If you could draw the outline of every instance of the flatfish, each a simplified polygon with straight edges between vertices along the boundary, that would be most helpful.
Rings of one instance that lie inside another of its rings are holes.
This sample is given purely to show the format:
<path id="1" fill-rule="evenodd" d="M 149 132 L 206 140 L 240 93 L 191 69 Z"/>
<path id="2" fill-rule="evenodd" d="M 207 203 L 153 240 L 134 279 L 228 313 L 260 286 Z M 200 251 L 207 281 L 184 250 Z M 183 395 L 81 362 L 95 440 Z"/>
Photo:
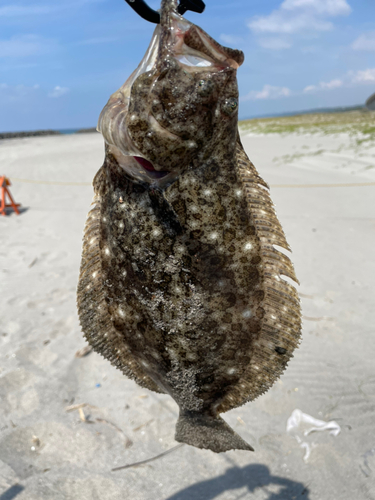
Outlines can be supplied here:
<path id="1" fill-rule="evenodd" d="M 200 28 L 178 15 L 176 0 L 162 0 L 161 21 L 156 28 L 149 47 L 139 66 L 120 89 L 111 96 L 100 116 L 98 128 L 105 140 L 105 161 L 93 180 L 94 198 L 85 229 L 77 299 L 80 321 L 85 337 L 94 349 L 142 387 L 170 395 L 177 403 L 180 411 L 175 437 L 177 441 L 218 452 L 234 449 L 253 450 L 219 415 L 252 400 L 268 390 L 282 373 L 300 340 L 301 317 L 298 293 L 282 276 L 297 281 L 290 259 L 274 246 L 290 249 L 276 215 L 267 185 L 259 175 L 242 147 L 238 131 L 238 91 L 236 74 L 245 57 L 241 51 L 223 47 Z"/>

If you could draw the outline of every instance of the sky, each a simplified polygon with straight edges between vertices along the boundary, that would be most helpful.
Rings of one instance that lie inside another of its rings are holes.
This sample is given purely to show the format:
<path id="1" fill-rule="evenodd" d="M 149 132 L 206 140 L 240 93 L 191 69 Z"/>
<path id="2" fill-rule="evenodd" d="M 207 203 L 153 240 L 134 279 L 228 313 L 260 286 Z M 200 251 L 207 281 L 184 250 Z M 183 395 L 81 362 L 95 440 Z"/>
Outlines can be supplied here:
<path id="1" fill-rule="evenodd" d="M 121 86 L 140 61 L 149 43 L 154 26 L 137 16 L 123 0 L 0 0 L 0 131 L 83 128 L 95 126 L 100 112 L 111 94 Z M 364 103 L 367 97 L 375 91 L 375 0 L 206 0 L 206 11 L 201 15 L 188 12 L 185 17 L 199 25 L 222 44 L 243 50 L 245 54 L 245 61 L 238 71 L 240 95 L 240 118 L 291 112 L 323 107 L 351 106 Z M 156 0 L 149 0 L 148 4 L 156 10 L 161 4 Z"/>

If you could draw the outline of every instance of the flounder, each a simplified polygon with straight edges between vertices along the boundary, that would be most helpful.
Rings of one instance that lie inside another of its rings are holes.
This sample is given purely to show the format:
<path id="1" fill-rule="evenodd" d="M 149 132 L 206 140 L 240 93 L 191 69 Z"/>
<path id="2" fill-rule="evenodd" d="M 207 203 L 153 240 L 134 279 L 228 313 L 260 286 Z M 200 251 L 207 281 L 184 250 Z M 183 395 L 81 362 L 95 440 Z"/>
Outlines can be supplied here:
<path id="1" fill-rule="evenodd" d="M 221 46 L 199 27 L 184 19 L 176 10 L 176 0 L 162 0 L 161 23 L 157 26 L 148 49 L 140 65 L 121 88 L 111 96 L 100 116 L 98 128 L 105 140 L 105 159 L 93 182 L 95 196 L 85 229 L 77 300 L 81 326 L 86 338 L 93 348 L 141 386 L 157 392 L 168 393 L 180 408 L 175 437 L 177 441 L 218 452 L 234 449 L 253 450 L 250 446 L 224 422 L 220 414 L 254 399 L 268 390 L 283 371 L 300 339 L 301 317 L 298 293 L 281 275 L 297 281 L 290 259 L 274 245 L 290 250 L 284 233 L 276 216 L 267 185 L 261 178 L 242 147 L 238 131 L 238 93 L 236 73 L 244 58 L 243 52 Z"/>

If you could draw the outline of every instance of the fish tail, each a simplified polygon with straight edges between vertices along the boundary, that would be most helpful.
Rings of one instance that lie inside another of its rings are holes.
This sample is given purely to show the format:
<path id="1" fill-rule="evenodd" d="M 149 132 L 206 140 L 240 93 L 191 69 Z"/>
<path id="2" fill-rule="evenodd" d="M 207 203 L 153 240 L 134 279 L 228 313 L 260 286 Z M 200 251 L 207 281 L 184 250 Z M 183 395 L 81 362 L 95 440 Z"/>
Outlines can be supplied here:
<path id="1" fill-rule="evenodd" d="M 175 437 L 176 441 L 188 444 L 203 449 L 209 449 L 217 453 L 235 449 L 254 451 L 254 449 L 239 436 L 221 417 L 190 411 L 181 411 L 176 427 L 176 432 Z"/>

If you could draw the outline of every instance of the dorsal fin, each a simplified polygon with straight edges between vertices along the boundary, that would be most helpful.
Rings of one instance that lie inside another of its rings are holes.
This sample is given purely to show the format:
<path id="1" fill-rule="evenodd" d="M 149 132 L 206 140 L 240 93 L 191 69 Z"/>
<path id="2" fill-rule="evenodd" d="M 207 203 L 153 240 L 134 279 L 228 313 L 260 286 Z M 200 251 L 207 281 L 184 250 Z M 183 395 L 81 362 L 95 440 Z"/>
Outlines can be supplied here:
<path id="1" fill-rule="evenodd" d="M 277 218 L 269 192 L 269 187 L 263 180 L 246 154 L 238 138 L 236 160 L 237 158 L 237 175 L 245 189 L 251 222 L 254 226 L 260 241 L 262 265 L 264 298 L 263 302 L 264 314 L 258 339 L 254 343 L 254 347 L 250 363 L 243 375 L 236 385 L 223 399 L 217 409 L 219 413 L 223 412 L 252 400 L 266 392 L 281 375 L 299 342 L 301 334 L 301 315 L 299 298 L 295 288 L 280 277 L 286 275 L 298 283 L 292 263 L 288 257 L 274 248 L 273 244 L 290 250 L 281 226 Z"/>

